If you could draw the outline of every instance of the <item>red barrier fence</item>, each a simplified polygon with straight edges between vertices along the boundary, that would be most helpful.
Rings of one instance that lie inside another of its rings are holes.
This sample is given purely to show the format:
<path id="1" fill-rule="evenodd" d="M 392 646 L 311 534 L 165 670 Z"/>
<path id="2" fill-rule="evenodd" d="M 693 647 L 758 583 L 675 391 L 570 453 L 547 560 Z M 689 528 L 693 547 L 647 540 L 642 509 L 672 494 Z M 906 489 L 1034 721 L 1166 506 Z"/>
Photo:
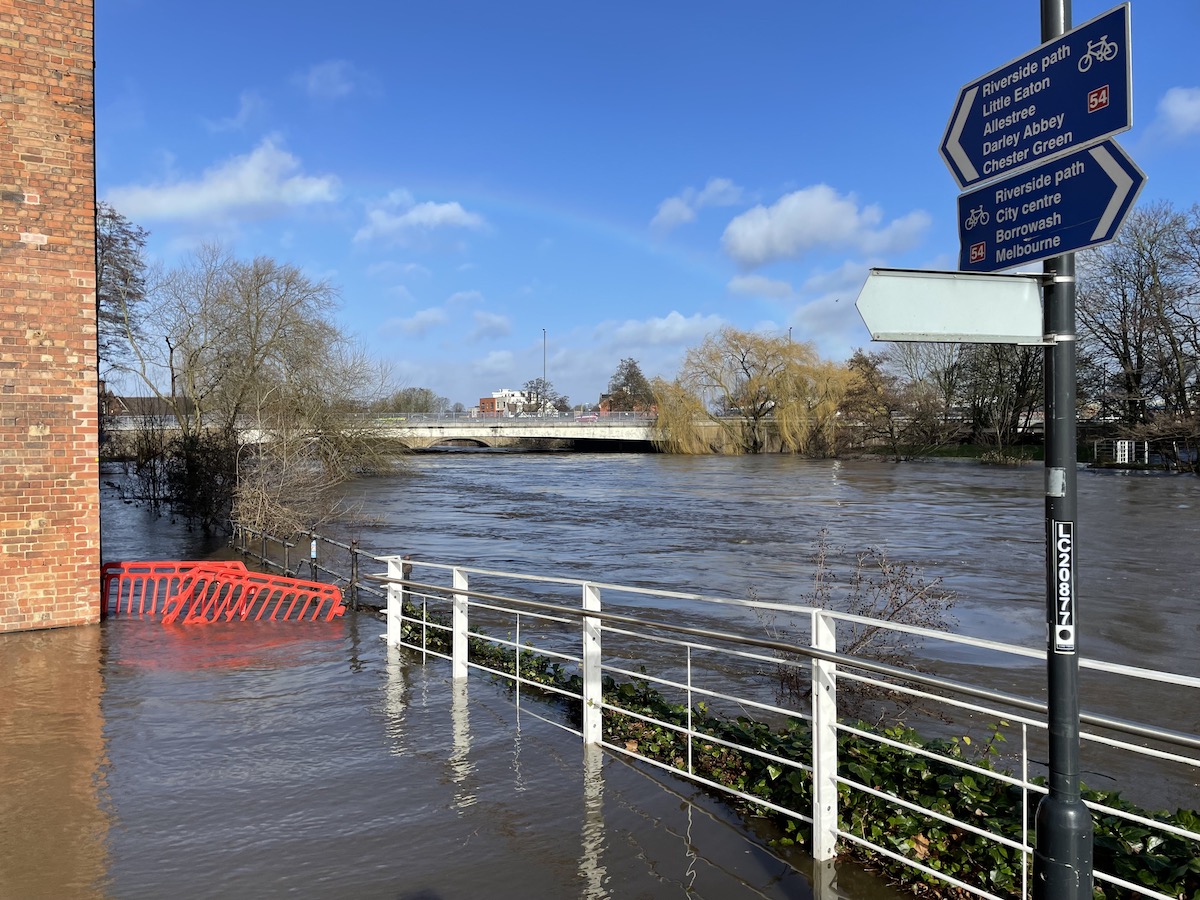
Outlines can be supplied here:
<path id="1" fill-rule="evenodd" d="M 163 622 L 197 623 L 223 620 L 331 620 L 345 613 L 341 590 L 337 586 L 282 576 L 249 572 L 241 562 L 203 561 L 109 562 L 102 567 L 102 612 L 104 616 L 120 613 L 128 615 L 161 615 Z"/>

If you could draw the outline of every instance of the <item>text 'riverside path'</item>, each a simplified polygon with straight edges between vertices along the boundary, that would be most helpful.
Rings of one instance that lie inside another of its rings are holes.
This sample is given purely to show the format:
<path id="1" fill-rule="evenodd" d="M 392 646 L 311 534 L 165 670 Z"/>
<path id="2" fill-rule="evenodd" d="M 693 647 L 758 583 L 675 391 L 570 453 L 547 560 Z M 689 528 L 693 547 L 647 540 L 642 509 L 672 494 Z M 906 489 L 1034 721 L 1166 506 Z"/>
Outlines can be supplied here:
<path id="1" fill-rule="evenodd" d="M 1110 241 L 1146 181 L 1143 173 L 1112 140 L 1103 143 L 1048 160 L 1033 168 L 959 196 L 958 212 L 964 238 L 960 251 L 959 269 L 963 271 L 990 272 Z"/>
<path id="2" fill-rule="evenodd" d="M 1120 7 L 968 84 L 961 90 L 941 145 L 941 155 L 962 188 L 1018 170 L 1129 128 L 1132 122 L 1127 8 Z"/>

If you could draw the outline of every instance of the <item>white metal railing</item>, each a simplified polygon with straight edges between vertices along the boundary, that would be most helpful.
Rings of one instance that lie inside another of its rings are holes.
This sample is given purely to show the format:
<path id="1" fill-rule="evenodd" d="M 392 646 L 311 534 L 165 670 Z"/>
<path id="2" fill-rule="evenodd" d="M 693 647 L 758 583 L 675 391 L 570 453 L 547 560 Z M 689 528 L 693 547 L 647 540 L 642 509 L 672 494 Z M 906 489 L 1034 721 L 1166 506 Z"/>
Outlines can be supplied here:
<path id="1" fill-rule="evenodd" d="M 870 624 L 918 638 L 927 651 L 942 646 L 968 647 L 1005 662 L 977 669 L 984 675 L 1045 657 L 1041 652 L 999 642 L 869 620 L 828 610 L 433 563 L 393 556 L 376 558 L 388 571 L 371 577 L 386 584 L 386 643 L 448 660 L 456 682 L 476 671 L 512 681 L 518 705 L 530 690 L 578 703 L 578 720 L 531 713 L 581 736 L 585 744 L 632 757 L 763 809 L 809 824 L 813 858 L 823 862 L 851 845 L 970 894 L 987 898 L 1028 897 L 1032 878 L 1032 808 L 1045 789 L 1036 779 L 1045 766 L 1035 760 L 1046 744 L 1045 706 L 1040 701 L 940 676 L 838 653 L 838 626 Z M 1004 786 L 1021 805 L 1018 828 L 1005 834 L 986 815 L 956 816 L 947 804 L 921 802 L 873 779 L 849 759 L 855 746 L 886 748 L 911 756 L 915 767 L 927 765 L 954 772 L 960 789 L 988 780 Z M 1083 712 L 1081 738 L 1092 755 L 1124 759 L 1131 770 L 1179 782 L 1179 795 L 1195 805 L 1200 766 L 1200 735 Z M 935 869 L 921 840 L 896 841 L 874 821 L 846 819 L 851 798 L 875 800 L 897 814 L 912 814 L 958 835 L 971 835 L 1019 859 L 1019 878 L 1008 889 L 990 886 L 983 863 L 977 876 Z M 959 739 L 915 746 L 906 736 L 852 723 L 839 699 L 839 687 L 873 689 L 935 710 L 934 723 L 955 722 Z M 714 774 L 703 760 L 726 750 L 764 766 L 773 779 L 801 778 L 812 801 L 803 808 L 776 801 Z M 1098 818 L 1126 824 L 1147 834 L 1133 855 L 1168 840 L 1186 841 L 1200 858 L 1200 833 L 1104 801 L 1088 803 Z M 717 715 L 731 723 L 739 713 L 782 734 L 793 723 L 802 723 L 812 742 L 802 753 L 763 748 L 730 732 L 715 734 L 704 716 Z M 1200 678 L 1084 659 L 1080 666 L 1136 687 L 1184 691 L 1194 709 Z M 962 730 L 982 724 L 993 734 L 1013 735 L 1016 749 L 1005 769 L 961 751 L 971 740 Z M 640 723 L 683 744 L 677 755 L 667 759 L 633 739 L 613 740 L 605 736 L 605 722 Z M 605 679 L 653 690 L 681 712 L 670 717 L 604 696 Z M 777 701 L 770 674 L 778 665 L 809 676 L 811 701 L 804 710 Z M 783 642 L 767 637 L 756 615 L 795 615 L 806 625 L 808 641 Z M 1122 896 L 1171 897 L 1098 865 L 1094 875 L 1097 886 L 1127 892 Z M 523 667 L 535 657 L 578 677 L 549 684 L 530 677 Z M 515 657 L 515 667 L 489 664 L 486 654 L 471 658 L 471 646 L 492 648 Z"/>
<path id="2" fill-rule="evenodd" d="M 1093 441 L 1093 457 L 1096 462 L 1109 463 L 1120 465 L 1149 465 L 1151 456 L 1149 442 L 1126 439 L 1098 439 Z"/>

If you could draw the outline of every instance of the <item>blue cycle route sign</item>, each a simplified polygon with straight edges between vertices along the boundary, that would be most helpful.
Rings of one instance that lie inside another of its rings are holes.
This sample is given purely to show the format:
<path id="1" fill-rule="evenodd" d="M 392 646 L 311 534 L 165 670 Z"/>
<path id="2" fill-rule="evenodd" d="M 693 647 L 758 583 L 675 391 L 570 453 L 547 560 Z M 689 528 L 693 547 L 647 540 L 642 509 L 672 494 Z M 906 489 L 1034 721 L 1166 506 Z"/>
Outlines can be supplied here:
<path id="1" fill-rule="evenodd" d="M 1129 3 L 1125 3 L 979 78 L 962 88 L 940 147 L 942 157 L 961 188 L 999 177 L 1131 128 L 1132 104 L 1129 22 Z"/>
<path id="2" fill-rule="evenodd" d="M 973 272 L 993 272 L 1112 241 L 1144 185 L 1146 176 L 1113 140 L 1104 142 L 1063 155 L 961 195 L 958 200 L 960 247 L 959 270 Z"/>

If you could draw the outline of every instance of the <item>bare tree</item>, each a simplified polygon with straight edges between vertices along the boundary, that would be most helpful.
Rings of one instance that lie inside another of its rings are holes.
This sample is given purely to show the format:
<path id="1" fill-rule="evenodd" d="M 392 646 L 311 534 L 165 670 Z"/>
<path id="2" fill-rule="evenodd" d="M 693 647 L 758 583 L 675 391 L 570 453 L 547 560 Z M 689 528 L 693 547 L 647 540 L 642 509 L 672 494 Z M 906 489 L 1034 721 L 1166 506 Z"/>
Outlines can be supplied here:
<path id="1" fill-rule="evenodd" d="M 450 401 L 429 388 L 417 387 L 406 387 L 394 392 L 374 406 L 381 411 L 401 413 L 435 414 L 439 415 L 448 411 L 451 407 Z"/>
<path id="2" fill-rule="evenodd" d="M 885 352 L 867 353 L 858 348 L 847 364 L 852 377 L 841 405 L 845 428 L 857 432 L 859 439 L 856 443 L 871 445 L 884 444 L 894 458 L 899 459 L 906 442 L 904 438 L 906 425 L 903 392 L 904 386 L 899 377 L 887 370 L 885 364 L 887 357 Z"/>
<path id="3" fill-rule="evenodd" d="M 544 414 L 552 409 L 562 412 L 570 410 L 569 399 L 564 395 L 559 395 L 552 382 L 539 377 L 527 381 L 523 386 L 522 390 L 529 399 L 522 412 L 533 414 Z"/>
<path id="4" fill-rule="evenodd" d="M 257 523 L 281 526 L 293 520 L 312 519 L 326 492 L 353 474 L 385 467 L 362 425 L 362 412 L 387 391 L 386 371 L 359 352 L 332 321 L 338 294 L 327 282 L 310 279 L 296 267 L 261 257 L 248 262 L 235 259 L 227 249 L 215 245 L 203 247 L 180 267 L 163 274 L 149 289 L 139 328 L 128 327 L 126 336 L 133 351 L 128 362 L 117 365 L 157 396 L 176 421 L 178 433 L 169 474 L 173 502 L 184 514 L 208 527 L 219 526 L 230 510 Z M 252 449 L 240 443 L 248 435 L 254 436 Z"/>
<path id="5" fill-rule="evenodd" d="M 883 548 L 870 547 L 850 555 L 844 547 L 833 544 L 827 529 L 821 529 L 811 549 L 811 587 L 797 598 L 800 606 L 836 611 L 862 618 L 837 622 L 837 651 L 847 655 L 870 659 L 905 668 L 918 668 L 914 663 L 921 641 L 910 632 L 885 627 L 883 622 L 933 630 L 945 630 L 953 624 L 951 612 L 958 595 L 943 586 L 941 577 L 927 578 L 919 567 L 891 559 Z M 781 702 L 793 703 L 807 698 L 811 690 L 808 667 L 800 656 L 780 651 L 781 664 L 776 668 L 777 692 Z M 851 698 L 851 706 L 861 711 L 868 700 L 893 699 L 897 696 L 850 683 L 846 685 Z M 779 614 L 762 618 L 770 637 L 791 641 L 795 624 Z"/>
<path id="6" fill-rule="evenodd" d="M 914 420 L 914 437 L 926 446 L 935 447 L 956 439 L 961 432 L 961 404 L 968 349 L 965 345 L 956 343 L 904 342 L 892 344 L 886 352 L 884 367 L 903 381 L 910 413 Z"/>
<path id="7" fill-rule="evenodd" d="M 1170 416 L 1190 417 L 1193 411 L 1199 349 L 1197 279 L 1194 267 L 1189 270 L 1189 218 L 1163 202 L 1133 211 L 1113 243 L 1081 254 L 1078 306 L 1082 335 L 1091 356 L 1108 374 L 1125 426 L 1148 424 L 1156 407 Z"/>
<path id="8" fill-rule="evenodd" d="M 388 391 L 388 371 L 354 344 L 341 337 L 323 346 L 301 378 L 277 381 L 255 398 L 255 405 L 244 413 L 242 433 L 256 435 L 261 439 L 237 446 L 236 485 L 232 501 L 232 519 L 240 525 L 280 535 L 304 532 L 349 512 L 342 502 L 341 485 L 364 475 L 384 474 L 394 470 L 399 448 L 379 438 L 366 409 L 370 402 Z"/>
<path id="9" fill-rule="evenodd" d="M 1043 376 L 1043 354 L 1040 348 L 995 344 L 973 344 L 964 348 L 963 401 L 969 411 L 973 440 L 977 443 L 995 448 L 995 453 L 1001 457 L 1016 443 L 1021 433 L 1028 429 L 1034 415 L 1044 405 Z"/>
<path id="10" fill-rule="evenodd" d="M 114 360 L 126 357 L 129 351 L 127 334 L 139 321 L 140 308 L 146 297 L 146 268 L 143 252 L 148 232 L 132 223 L 106 202 L 98 200 L 96 210 L 96 292 L 98 335 L 98 350 L 103 374 L 110 368 Z"/>

